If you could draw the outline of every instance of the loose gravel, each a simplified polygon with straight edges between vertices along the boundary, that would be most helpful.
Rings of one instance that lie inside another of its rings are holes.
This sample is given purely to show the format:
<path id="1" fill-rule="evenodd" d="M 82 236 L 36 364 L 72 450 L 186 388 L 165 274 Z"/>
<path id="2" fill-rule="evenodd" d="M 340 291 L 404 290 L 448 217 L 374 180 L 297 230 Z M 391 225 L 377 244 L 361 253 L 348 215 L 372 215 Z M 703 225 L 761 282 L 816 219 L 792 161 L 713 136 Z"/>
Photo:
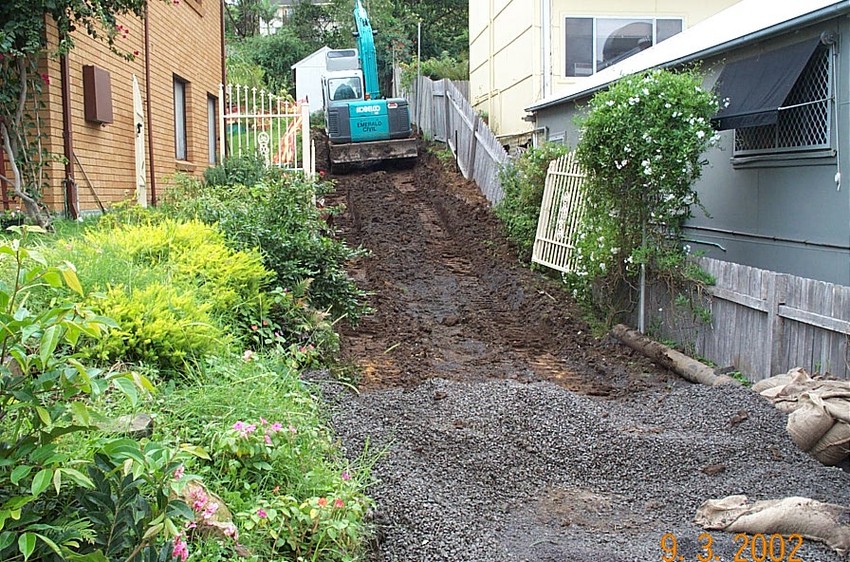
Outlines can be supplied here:
<path id="1" fill-rule="evenodd" d="M 673 532 L 684 560 L 698 560 L 701 529 L 692 523 L 697 507 L 707 499 L 742 493 L 755 500 L 799 495 L 850 506 L 850 475 L 837 468 L 827 468 L 797 449 L 784 432 L 785 415 L 744 387 L 709 388 L 681 381 L 661 390 L 648 390 L 615 400 L 583 396 L 547 382 L 527 384 L 506 380 L 469 383 L 432 379 L 411 390 L 388 389 L 357 395 L 339 395 L 334 402 L 333 424 L 352 457 L 365 448 L 385 451 L 374 470 L 375 484 L 371 492 L 377 503 L 375 518 L 380 546 L 374 560 L 407 562 L 420 561 L 661 561 L 660 537 Z M 842 560 L 840 556 L 823 546 L 807 540 L 797 555 L 806 562 Z M 710 532 L 718 559 L 733 562 L 736 548 L 731 534 Z"/>

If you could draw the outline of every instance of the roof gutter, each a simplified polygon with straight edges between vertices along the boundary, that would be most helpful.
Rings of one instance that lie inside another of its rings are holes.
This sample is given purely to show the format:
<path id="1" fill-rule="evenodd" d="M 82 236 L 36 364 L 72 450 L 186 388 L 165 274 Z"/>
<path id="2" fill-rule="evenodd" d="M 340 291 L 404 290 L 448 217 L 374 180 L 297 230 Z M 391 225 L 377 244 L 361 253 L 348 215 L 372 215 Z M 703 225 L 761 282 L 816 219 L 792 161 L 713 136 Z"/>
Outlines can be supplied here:
<path id="1" fill-rule="evenodd" d="M 708 48 L 649 68 L 669 68 L 683 65 L 719 54 L 730 50 L 774 37 L 801 27 L 812 25 L 843 15 L 850 12 L 850 2 L 845 0 L 798 17 Z M 528 107 L 526 111 L 531 113 L 567 102 L 588 97 L 606 88 L 618 80 L 613 80 L 587 90 L 545 103 Z"/>
<path id="2" fill-rule="evenodd" d="M 150 3 L 148 0 L 145 5 L 144 22 L 145 75 L 146 113 L 148 144 L 150 183 L 150 202 L 153 207 L 157 205 L 155 156 L 153 132 L 152 101 L 151 58 L 150 35 Z"/>

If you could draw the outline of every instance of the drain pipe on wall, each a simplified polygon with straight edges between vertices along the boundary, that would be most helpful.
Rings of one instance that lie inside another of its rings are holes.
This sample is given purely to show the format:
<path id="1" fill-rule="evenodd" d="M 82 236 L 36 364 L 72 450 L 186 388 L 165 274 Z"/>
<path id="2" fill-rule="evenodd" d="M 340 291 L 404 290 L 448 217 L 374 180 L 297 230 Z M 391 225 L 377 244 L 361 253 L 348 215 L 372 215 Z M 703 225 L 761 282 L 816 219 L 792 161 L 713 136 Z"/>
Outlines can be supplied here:
<path id="1" fill-rule="evenodd" d="M 73 145 L 73 138 L 70 99 L 70 72 L 67 55 L 60 56 L 61 90 L 63 134 L 63 154 L 65 161 L 64 196 L 66 213 L 68 217 L 74 220 L 80 218 L 79 194 L 74 176 Z"/>
<path id="2" fill-rule="evenodd" d="M 145 84 L 147 135 L 149 162 L 151 205 L 155 207 L 157 203 L 156 190 L 156 180 L 153 138 L 152 103 L 151 83 L 150 28 L 150 1 L 146 2 L 144 17 L 144 39 L 145 61 Z"/>

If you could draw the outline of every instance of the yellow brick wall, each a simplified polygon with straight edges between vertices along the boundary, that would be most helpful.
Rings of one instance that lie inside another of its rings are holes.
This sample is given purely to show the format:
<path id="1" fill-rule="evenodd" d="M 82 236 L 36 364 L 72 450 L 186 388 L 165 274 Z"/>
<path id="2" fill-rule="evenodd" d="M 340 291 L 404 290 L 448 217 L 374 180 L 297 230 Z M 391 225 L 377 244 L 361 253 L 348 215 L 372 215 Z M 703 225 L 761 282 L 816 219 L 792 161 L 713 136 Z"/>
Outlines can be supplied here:
<path id="1" fill-rule="evenodd" d="M 80 209 L 85 213 L 100 210 L 93 190 L 105 206 L 135 197 L 135 142 L 132 82 L 134 74 L 139 82 L 147 126 L 147 99 L 150 95 L 156 196 L 160 200 L 171 176 L 178 171 L 202 175 L 209 163 L 207 95 L 217 96 L 222 76 L 221 43 L 221 0 L 149 1 L 149 52 L 145 52 L 144 23 L 136 18 L 121 18 L 118 23 L 127 29 L 126 37 L 118 38 L 116 46 L 123 51 L 137 54 L 132 62 L 125 60 L 110 51 L 106 44 L 79 33 L 75 38 L 75 47 L 68 56 L 73 146 L 80 163 L 74 162 L 74 172 L 79 194 Z M 112 93 L 113 123 L 102 125 L 85 121 L 84 115 L 83 65 L 95 65 L 110 73 Z M 63 150 L 60 60 L 48 59 L 44 70 L 50 77 L 48 109 L 45 114 L 50 137 L 50 150 L 61 155 Z M 175 75 L 186 81 L 187 141 L 188 161 L 178 162 L 175 155 L 173 80 Z M 62 183 L 64 165 L 58 162 L 51 166 L 51 186 L 45 193 L 45 200 L 56 213 L 65 211 Z M 145 142 L 148 201 L 152 199 L 151 165 L 147 132 Z M 145 71 L 146 58 L 151 62 L 151 84 L 147 85 Z M 56 33 L 52 28 L 48 34 L 55 45 Z"/>

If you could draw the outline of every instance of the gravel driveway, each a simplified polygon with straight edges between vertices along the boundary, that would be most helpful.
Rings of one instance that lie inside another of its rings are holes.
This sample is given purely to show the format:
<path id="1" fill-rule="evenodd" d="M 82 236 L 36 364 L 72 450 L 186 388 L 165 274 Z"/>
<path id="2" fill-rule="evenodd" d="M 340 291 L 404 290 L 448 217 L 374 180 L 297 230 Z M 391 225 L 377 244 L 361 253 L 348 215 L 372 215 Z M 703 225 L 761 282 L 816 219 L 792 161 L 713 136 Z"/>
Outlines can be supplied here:
<path id="1" fill-rule="evenodd" d="M 665 561 L 660 539 L 672 532 L 682 561 L 699 561 L 706 539 L 692 522 L 698 506 L 707 499 L 742 493 L 755 500 L 800 495 L 850 506 L 850 473 L 823 466 L 795 448 L 784 431 L 785 416 L 746 388 L 695 386 L 655 367 L 612 339 L 594 340 L 570 298 L 553 281 L 519 266 L 490 211 L 473 186 L 442 170 L 434 158 L 424 155 L 413 170 L 362 171 L 338 178 L 333 202 L 347 205 L 335 224 L 351 244 L 369 247 L 373 256 L 355 266 L 354 275 L 373 293 L 374 315 L 343 334 L 343 356 L 363 369 L 361 393 L 336 394 L 333 423 L 347 450 L 355 457 L 365 447 L 387 450 L 374 469 L 377 537 L 373 560 L 407 562 L 444 561 Z M 737 548 L 732 535 L 713 531 L 710 535 L 716 560 L 734 562 Z M 834 551 L 806 540 L 796 557 L 806 562 L 843 560 Z M 760 560 L 748 550 L 738 560 Z"/>

